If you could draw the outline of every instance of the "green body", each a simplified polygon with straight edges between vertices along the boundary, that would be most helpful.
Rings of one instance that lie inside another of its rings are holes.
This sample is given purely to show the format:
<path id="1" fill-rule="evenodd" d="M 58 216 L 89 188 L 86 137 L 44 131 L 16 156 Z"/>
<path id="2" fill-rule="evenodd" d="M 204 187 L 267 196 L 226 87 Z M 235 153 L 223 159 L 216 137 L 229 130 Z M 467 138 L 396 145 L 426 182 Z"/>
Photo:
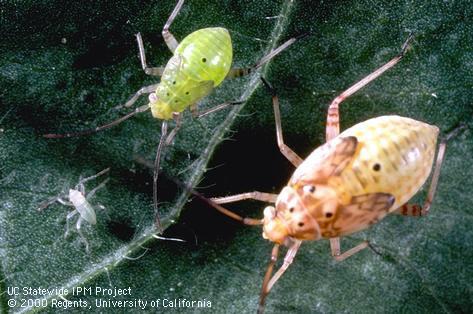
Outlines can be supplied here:
<path id="1" fill-rule="evenodd" d="M 174 55 L 168 62 L 161 78 L 161 81 L 156 90 L 157 101 L 150 104 L 153 116 L 160 119 L 172 119 L 172 112 L 181 112 L 191 105 L 196 103 L 211 92 L 213 88 L 219 85 L 226 77 L 231 67 L 232 59 L 232 47 L 230 35 L 225 28 L 205 28 L 196 31 L 185 37 L 175 50 Z"/>

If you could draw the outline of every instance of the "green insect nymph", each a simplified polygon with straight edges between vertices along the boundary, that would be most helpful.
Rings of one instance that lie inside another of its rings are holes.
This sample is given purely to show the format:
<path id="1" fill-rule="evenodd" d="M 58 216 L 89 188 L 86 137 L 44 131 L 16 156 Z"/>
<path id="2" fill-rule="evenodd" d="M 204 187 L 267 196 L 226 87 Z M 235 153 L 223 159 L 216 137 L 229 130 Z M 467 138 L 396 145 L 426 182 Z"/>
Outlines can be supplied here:
<path id="1" fill-rule="evenodd" d="M 228 29 L 217 27 L 197 30 L 186 37 L 179 43 L 169 30 L 172 23 L 182 7 L 184 0 L 179 0 L 163 28 L 162 35 L 166 44 L 173 55 L 165 67 L 147 67 L 145 52 L 142 38 L 140 33 L 136 34 L 142 68 L 147 75 L 158 76 L 162 77 L 160 83 L 143 87 L 130 98 L 122 107 L 131 107 L 143 94 L 149 94 L 149 104 L 141 106 L 124 116 L 110 123 L 85 131 L 63 134 L 45 134 L 44 137 L 51 138 L 58 138 L 78 136 L 94 133 L 114 126 L 139 113 L 144 112 L 150 109 L 154 118 L 163 120 L 162 124 L 161 137 L 157 150 L 154 166 L 153 189 L 153 197 L 156 216 L 156 224 L 159 230 L 161 229 L 157 207 L 157 183 L 159 168 L 160 156 L 165 147 L 171 143 L 182 123 L 182 112 L 188 107 L 192 113 L 193 117 L 198 118 L 232 105 L 241 103 L 241 101 L 227 102 L 205 110 L 198 110 L 197 105 L 200 100 L 211 93 L 214 88 L 221 84 L 223 80 L 247 75 L 260 67 L 295 42 L 295 38 L 290 39 L 269 53 L 252 66 L 245 68 L 231 68 L 232 60 L 232 43 Z M 175 122 L 175 128 L 168 134 L 168 122 L 172 118 Z"/>
<path id="2" fill-rule="evenodd" d="M 220 85 L 230 71 L 232 60 L 232 45 L 230 35 L 227 29 L 218 27 L 213 28 L 206 28 L 198 30 L 185 37 L 175 50 L 174 55 L 167 64 L 162 74 L 161 81 L 156 90 L 155 94 L 150 94 L 150 105 L 152 114 L 155 118 L 167 120 L 173 118 L 173 113 L 183 111 L 188 107 L 211 93 L 212 89 Z"/>

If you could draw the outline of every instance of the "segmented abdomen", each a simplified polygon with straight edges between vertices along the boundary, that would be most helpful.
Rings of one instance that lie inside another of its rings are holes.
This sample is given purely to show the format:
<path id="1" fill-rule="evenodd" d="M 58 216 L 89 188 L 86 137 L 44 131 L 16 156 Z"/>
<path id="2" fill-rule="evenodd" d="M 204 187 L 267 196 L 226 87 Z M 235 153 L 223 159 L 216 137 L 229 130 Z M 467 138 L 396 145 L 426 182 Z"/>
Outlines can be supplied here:
<path id="1" fill-rule="evenodd" d="M 351 196 L 378 192 L 389 193 L 395 196 L 395 202 L 389 211 L 392 211 L 408 201 L 422 186 L 430 174 L 435 153 L 437 137 L 439 131 L 437 127 L 408 118 L 397 116 L 381 116 L 358 124 L 342 132 L 339 136 L 356 136 L 359 144 L 352 163 L 341 173 L 341 179 L 336 189 Z"/>
<path id="2" fill-rule="evenodd" d="M 167 64 L 156 93 L 160 101 L 171 107 L 173 112 L 181 112 L 190 105 L 195 103 L 210 93 L 212 89 L 220 84 L 226 77 L 230 69 L 232 61 L 232 46 L 230 36 L 227 30 L 223 28 L 204 28 L 196 31 L 185 37 L 176 49 L 173 56 Z"/>

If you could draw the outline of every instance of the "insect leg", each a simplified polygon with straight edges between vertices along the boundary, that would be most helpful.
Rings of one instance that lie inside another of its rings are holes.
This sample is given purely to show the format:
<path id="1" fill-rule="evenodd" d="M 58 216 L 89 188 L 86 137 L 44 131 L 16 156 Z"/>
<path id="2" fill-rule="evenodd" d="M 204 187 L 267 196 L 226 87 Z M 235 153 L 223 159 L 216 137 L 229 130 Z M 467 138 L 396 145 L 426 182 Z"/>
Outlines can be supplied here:
<path id="1" fill-rule="evenodd" d="M 45 209 L 57 201 L 59 201 L 59 197 L 54 197 L 40 203 L 38 207 L 37 208 L 38 211 L 41 211 Z"/>
<path id="2" fill-rule="evenodd" d="M 74 206 L 72 202 L 64 200 L 64 199 L 61 198 L 63 197 L 58 197 L 56 200 L 63 205 L 70 206 L 74 207 L 72 206 Z"/>
<path id="3" fill-rule="evenodd" d="M 266 297 L 274 285 L 284 273 L 292 263 L 297 252 L 302 242 L 301 240 L 296 240 L 289 248 L 284 259 L 283 264 L 279 270 L 272 276 L 270 280 L 267 279 L 269 273 L 270 276 L 274 265 L 273 260 L 273 256 L 272 254 L 270 265 L 267 272 L 264 280 L 259 302 L 258 313 L 262 313 L 264 309 L 264 305 Z"/>
<path id="4" fill-rule="evenodd" d="M 178 113 L 173 113 L 176 124 L 173 130 L 167 135 L 168 127 L 167 121 L 163 121 L 160 141 L 158 145 L 157 152 L 155 159 L 154 165 L 153 186 L 153 200 L 155 212 L 155 223 L 159 233 L 162 233 L 162 228 L 159 215 L 158 208 L 158 198 L 157 189 L 160 161 L 161 155 L 166 146 L 170 144 L 180 128 L 182 123 L 181 120 L 182 115 Z"/>
<path id="5" fill-rule="evenodd" d="M 85 195 L 86 199 L 91 199 L 99 189 L 103 188 L 107 182 L 108 182 L 110 178 L 107 178 L 97 186 L 88 193 Z"/>
<path id="6" fill-rule="evenodd" d="M 436 192 L 437 187 L 440 174 L 441 167 L 444 159 L 446 148 L 447 142 L 453 137 L 466 128 L 466 124 L 462 124 L 446 135 L 441 141 L 437 155 L 435 166 L 430 185 L 426 199 L 422 207 L 417 204 L 411 204 L 407 203 L 403 205 L 394 211 L 394 213 L 403 215 L 408 216 L 424 216 L 428 214 L 431 205 Z"/>
<path id="7" fill-rule="evenodd" d="M 277 198 L 278 194 L 267 193 L 256 191 L 252 191 L 254 192 L 250 192 L 223 197 L 221 197 L 211 198 L 210 200 L 218 204 L 222 204 L 235 202 L 243 200 L 252 199 L 265 202 L 274 203 L 275 203 Z"/>
<path id="8" fill-rule="evenodd" d="M 103 170 L 94 175 L 85 178 L 80 180 L 76 186 L 83 184 L 100 176 L 106 173 L 111 169 L 109 168 L 107 168 Z"/>
<path id="9" fill-rule="evenodd" d="M 77 231 L 82 240 L 85 244 L 86 250 L 86 252 L 89 252 L 89 244 L 82 232 L 81 229 L 81 227 L 83 219 L 81 217 L 77 220 L 76 227 Z"/>
<path id="10" fill-rule="evenodd" d="M 377 78 L 381 75 L 386 71 L 398 63 L 404 56 L 406 52 L 413 35 L 411 33 L 403 45 L 400 54 L 395 57 L 385 64 L 379 68 L 362 79 L 335 98 L 330 105 L 328 110 L 326 132 L 326 140 L 328 141 L 335 137 L 340 133 L 339 128 L 339 104 L 343 102 L 347 98 Z"/>
<path id="11" fill-rule="evenodd" d="M 68 236 L 69 232 L 69 223 L 70 219 L 72 219 L 77 213 L 78 215 L 78 212 L 76 208 L 75 210 L 74 210 L 69 213 L 68 214 L 66 218 L 66 231 L 64 235 L 65 239 Z"/>
<path id="12" fill-rule="evenodd" d="M 163 67 L 148 67 L 146 61 L 145 51 L 141 34 L 137 33 L 136 35 L 139 51 L 142 68 L 144 70 L 145 74 L 155 76 L 162 76 L 163 73 L 165 68 Z"/>
<path id="13" fill-rule="evenodd" d="M 133 111 L 124 116 L 113 121 L 107 124 L 92 129 L 81 131 L 62 134 L 54 134 L 56 133 L 48 134 L 44 134 L 43 137 L 48 138 L 67 138 L 80 136 L 92 134 L 100 131 L 105 130 L 119 124 L 124 121 L 139 113 L 145 112 L 146 111 L 150 108 L 148 104 L 144 105 L 137 108 Z"/>
<path id="14" fill-rule="evenodd" d="M 272 96 L 274 114 L 275 120 L 277 140 L 278 146 L 282 154 L 297 168 L 304 160 L 298 156 L 295 152 L 284 143 L 283 136 L 281 121 L 280 110 L 279 105 L 279 101 L 275 91 L 269 83 L 262 76 L 261 78 L 264 84 L 270 92 Z"/>
<path id="15" fill-rule="evenodd" d="M 178 43 L 174 36 L 170 33 L 169 28 L 179 12 L 184 2 L 184 0 L 179 0 L 176 6 L 172 12 L 163 28 L 162 33 L 162 35 L 169 49 L 174 53 L 174 52 L 178 45 Z"/>
<path id="16" fill-rule="evenodd" d="M 338 261 L 342 261 L 353 255 L 366 248 L 366 247 L 370 247 L 370 246 L 368 241 L 364 241 L 356 246 L 342 253 L 341 254 L 340 247 L 340 239 L 341 238 L 338 237 L 334 238 L 330 238 L 330 240 L 331 252 L 334 259 Z"/>
<path id="17" fill-rule="evenodd" d="M 175 122 L 176 123 L 174 128 L 169 134 L 166 138 L 166 142 L 165 143 L 166 145 L 170 145 L 172 142 L 175 136 L 182 125 L 182 114 L 178 113 L 173 113 L 173 117 Z"/>
<path id="18" fill-rule="evenodd" d="M 245 68 L 234 68 L 230 69 L 230 70 L 226 77 L 226 79 L 239 77 L 247 75 L 253 72 L 265 64 L 281 52 L 287 48 L 294 43 L 297 39 L 295 37 L 288 40 L 284 43 L 278 47 L 274 49 L 269 53 L 252 66 Z"/>
<path id="19" fill-rule="evenodd" d="M 129 108 L 130 107 L 139 99 L 139 97 L 145 94 L 149 94 L 154 92 L 158 86 L 160 84 L 154 84 L 147 86 L 143 87 L 139 90 L 123 105 L 119 105 L 113 108 L 117 110 L 122 108 L 125 107 Z"/>
<path id="20" fill-rule="evenodd" d="M 40 203 L 37 209 L 39 211 L 41 211 L 53 204 L 53 203 L 58 202 L 63 205 L 70 206 L 74 207 L 73 206 L 72 202 L 67 201 L 62 198 L 66 195 L 64 194 L 59 194 L 59 195 L 53 198 L 51 198 Z"/>
<path id="21" fill-rule="evenodd" d="M 168 124 L 165 119 L 162 123 L 162 127 L 160 140 L 158 146 L 156 155 L 154 163 L 153 184 L 153 201 L 155 213 L 155 223 L 159 233 L 162 233 L 162 228 L 159 215 L 158 208 L 158 200 L 157 187 L 159 171 L 161 154 L 166 145 L 167 134 L 168 128 Z"/>
<path id="22" fill-rule="evenodd" d="M 229 101 L 231 102 L 226 102 L 208 109 L 201 111 L 199 111 L 196 105 L 192 105 L 190 108 L 193 117 L 196 118 L 200 118 L 207 115 L 221 110 L 233 105 L 238 105 L 243 103 L 245 101 Z"/>

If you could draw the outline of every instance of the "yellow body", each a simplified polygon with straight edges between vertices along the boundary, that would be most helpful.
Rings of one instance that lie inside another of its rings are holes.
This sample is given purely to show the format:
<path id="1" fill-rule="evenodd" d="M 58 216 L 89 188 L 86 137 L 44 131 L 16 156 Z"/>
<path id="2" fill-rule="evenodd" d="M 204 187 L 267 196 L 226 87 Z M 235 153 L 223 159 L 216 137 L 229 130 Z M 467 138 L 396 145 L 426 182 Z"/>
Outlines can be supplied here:
<path id="1" fill-rule="evenodd" d="M 359 146 L 351 164 L 341 173 L 340 180 L 329 181 L 340 194 L 355 195 L 377 192 L 382 192 L 391 194 L 395 197 L 395 201 L 389 211 L 395 210 L 412 198 L 423 185 L 431 172 L 439 129 L 434 126 L 408 118 L 397 116 L 381 116 L 358 124 L 342 132 L 339 137 L 354 135 L 358 140 Z M 372 169 L 377 162 L 380 166 L 380 170 L 376 171 Z"/>
<path id="2" fill-rule="evenodd" d="M 181 112 L 191 105 L 195 104 L 201 99 L 206 96 L 225 79 L 231 67 L 232 59 L 232 45 L 230 36 L 226 28 L 206 28 L 195 31 L 183 39 L 176 49 L 173 56 L 169 61 L 166 66 L 159 85 L 156 90 L 156 100 L 150 103 L 151 110 L 154 117 L 160 119 L 172 119 L 172 112 Z"/>
<path id="3" fill-rule="evenodd" d="M 430 174 L 436 149 L 436 142 L 439 131 L 437 127 L 408 118 L 396 116 L 381 116 L 360 123 L 344 131 L 340 135 L 313 151 L 295 171 L 288 184 L 279 194 L 275 209 L 270 207 L 265 211 L 264 236 L 277 243 L 284 243 L 287 237 L 303 240 L 316 240 L 322 238 L 330 238 L 349 234 L 361 230 L 378 221 L 408 201 L 423 185 Z"/>

